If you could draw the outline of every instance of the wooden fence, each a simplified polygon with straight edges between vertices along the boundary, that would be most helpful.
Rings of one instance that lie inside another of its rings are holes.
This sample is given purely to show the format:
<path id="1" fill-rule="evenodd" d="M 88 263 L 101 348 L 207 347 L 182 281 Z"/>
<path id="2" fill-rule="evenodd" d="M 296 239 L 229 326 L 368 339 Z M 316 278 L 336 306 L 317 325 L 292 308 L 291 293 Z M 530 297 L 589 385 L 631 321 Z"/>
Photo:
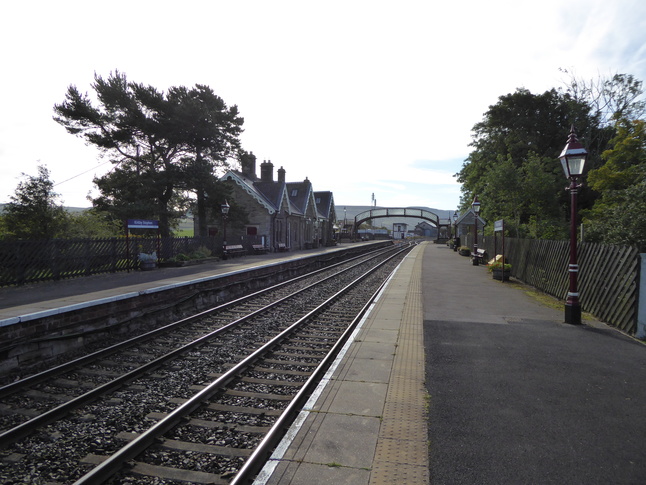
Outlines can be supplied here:
<path id="1" fill-rule="evenodd" d="M 579 243 L 577 251 L 577 261 L 579 265 L 578 286 L 582 310 L 591 314 L 600 320 L 610 324 L 629 334 L 635 334 L 637 323 L 637 311 L 639 296 L 639 274 L 640 258 L 638 248 L 626 246 L 614 246 L 591 243 Z M 505 238 L 505 256 L 508 262 L 512 264 L 511 276 L 565 302 L 569 287 L 569 241 L 531 240 L 525 239 Z M 489 258 L 494 257 L 494 237 L 488 237 L 478 245 L 486 250 Z M 497 253 L 501 255 L 501 241 L 499 236 L 496 244 Z"/>
<path id="2" fill-rule="evenodd" d="M 222 247 L 222 238 L 215 237 L 151 238 L 123 237 L 104 239 L 59 239 L 35 241 L 0 241 L 0 286 L 22 285 L 28 283 L 47 280 L 53 280 L 135 269 L 139 267 L 139 254 L 156 252 L 160 262 L 171 259 L 181 253 L 188 254 L 200 248 L 205 248 L 215 255 L 220 255 Z M 253 236 L 248 236 L 249 240 L 240 242 L 249 245 L 258 243 Z"/>

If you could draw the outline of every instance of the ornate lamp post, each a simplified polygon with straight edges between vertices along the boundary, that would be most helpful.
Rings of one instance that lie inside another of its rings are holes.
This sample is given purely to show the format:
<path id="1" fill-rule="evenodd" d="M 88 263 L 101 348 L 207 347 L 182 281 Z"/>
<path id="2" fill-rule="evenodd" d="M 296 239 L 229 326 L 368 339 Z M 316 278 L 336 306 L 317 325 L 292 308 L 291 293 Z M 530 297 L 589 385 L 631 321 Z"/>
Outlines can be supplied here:
<path id="1" fill-rule="evenodd" d="M 454 245 L 454 251 L 458 251 L 459 241 L 457 228 L 457 224 L 458 214 L 456 210 L 453 215 L 453 227 L 454 235 L 453 233 Z"/>
<path id="2" fill-rule="evenodd" d="M 565 323 L 574 324 L 581 324 L 581 310 L 577 285 L 578 268 L 577 259 L 577 243 L 576 230 L 577 208 L 577 198 L 578 190 L 583 184 L 577 184 L 577 180 L 582 174 L 587 155 L 587 152 L 578 140 L 575 131 L 574 126 L 572 126 L 567 143 L 559 157 L 566 177 L 570 181 L 570 185 L 565 189 L 570 191 L 571 198 L 570 235 L 569 286 L 569 290 L 565 306 Z"/>
<path id="3" fill-rule="evenodd" d="M 221 204 L 221 209 L 223 224 L 223 259 L 227 259 L 226 248 L 227 244 L 226 225 L 228 217 L 230 206 L 225 199 L 225 203 Z"/>
<path id="4" fill-rule="evenodd" d="M 480 210 L 481 205 L 476 194 L 472 203 L 472 209 L 475 215 L 475 224 L 474 247 L 474 256 L 478 255 L 477 254 L 478 244 L 478 217 Z M 479 265 L 479 257 L 472 257 L 472 265 Z"/>

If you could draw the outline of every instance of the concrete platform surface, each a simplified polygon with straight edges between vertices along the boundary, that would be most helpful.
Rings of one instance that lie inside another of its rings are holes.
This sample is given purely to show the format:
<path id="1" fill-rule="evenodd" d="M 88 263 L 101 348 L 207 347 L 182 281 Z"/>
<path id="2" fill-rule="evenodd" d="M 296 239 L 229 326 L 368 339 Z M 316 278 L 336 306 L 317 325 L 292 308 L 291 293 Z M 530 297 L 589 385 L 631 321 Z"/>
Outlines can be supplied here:
<path id="1" fill-rule="evenodd" d="M 337 246 L 304 251 L 294 251 L 247 256 L 213 261 L 191 266 L 158 268 L 152 271 L 135 270 L 128 272 L 108 273 L 70 279 L 32 283 L 21 286 L 0 288 L 0 322 L 13 318 L 65 307 L 85 304 L 99 300 L 150 290 L 156 288 L 188 284 L 194 281 L 243 270 L 261 265 L 277 264 L 282 261 L 307 257 L 319 253 L 324 253 L 341 250 L 365 243 L 345 243 Z"/>
<path id="2" fill-rule="evenodd" d="M 301 413 L 296 423 L 255 483 L 295 485 L 299 484 L 428 484 L 428 457 L 426 423 L 426 393 L 424 387 L 424 363 L 421 286 L 423 245 L 415 248 L 405 259 L 345 347 L 344 351 Z"/>

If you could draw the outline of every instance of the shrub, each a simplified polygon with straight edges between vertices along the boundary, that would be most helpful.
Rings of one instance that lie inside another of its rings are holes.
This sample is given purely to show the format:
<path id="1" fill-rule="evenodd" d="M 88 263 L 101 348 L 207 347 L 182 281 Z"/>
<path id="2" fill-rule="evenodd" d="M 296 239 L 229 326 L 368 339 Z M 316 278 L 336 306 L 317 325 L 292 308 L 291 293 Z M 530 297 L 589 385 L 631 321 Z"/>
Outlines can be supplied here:
<path id="1" fill-rule="evenodd" d="M 488 265 L 487 266 L 488 271 L 492 271 L 495 269 L 503 269 L 503 271 L 510 271 L 512 267 L 512 265 L 508 263 L 503 264 L 500 260 L 495 262 Z"/>

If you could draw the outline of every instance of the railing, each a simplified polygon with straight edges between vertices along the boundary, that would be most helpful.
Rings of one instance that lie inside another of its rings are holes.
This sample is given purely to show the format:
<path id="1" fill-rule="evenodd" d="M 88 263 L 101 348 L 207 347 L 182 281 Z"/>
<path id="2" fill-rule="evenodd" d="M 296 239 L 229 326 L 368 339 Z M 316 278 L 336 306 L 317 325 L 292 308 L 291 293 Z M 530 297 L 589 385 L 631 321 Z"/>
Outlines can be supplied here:
<path id="1" fill-rule="evenodd" d="M 28 283 L 49 280 L 57 280 L 95 274 L 132 270 L 139 267 L 139 254 L 156 252 L 160 262 L 166 261 L 182 253 L 187 255 L 201 248 L 205 248 L 214 255 L 222 255 L 222 237 L 149 238 L 123 237 L 102 239 L 58 239 L 34 241 L 0 241 L 0 286 L 22 285 Z M 261 236 L 247 236 L 241 239 L 236 237 L 236 244 L 241 244 L 248 249 L 262 241 Z"/>
<path id="2" fill-rule="evenodd" d="M 354 219 L 354 225 L 357 229 L 361 223 L 367 220 L 388 217 L 406 217 L 419 218 L 433 222 L 437 226 L 439 226 L 439 217 L 434 213 L 423 209 L 411 208 L 380 208 L 367 210 L 356 215 Z"/>

